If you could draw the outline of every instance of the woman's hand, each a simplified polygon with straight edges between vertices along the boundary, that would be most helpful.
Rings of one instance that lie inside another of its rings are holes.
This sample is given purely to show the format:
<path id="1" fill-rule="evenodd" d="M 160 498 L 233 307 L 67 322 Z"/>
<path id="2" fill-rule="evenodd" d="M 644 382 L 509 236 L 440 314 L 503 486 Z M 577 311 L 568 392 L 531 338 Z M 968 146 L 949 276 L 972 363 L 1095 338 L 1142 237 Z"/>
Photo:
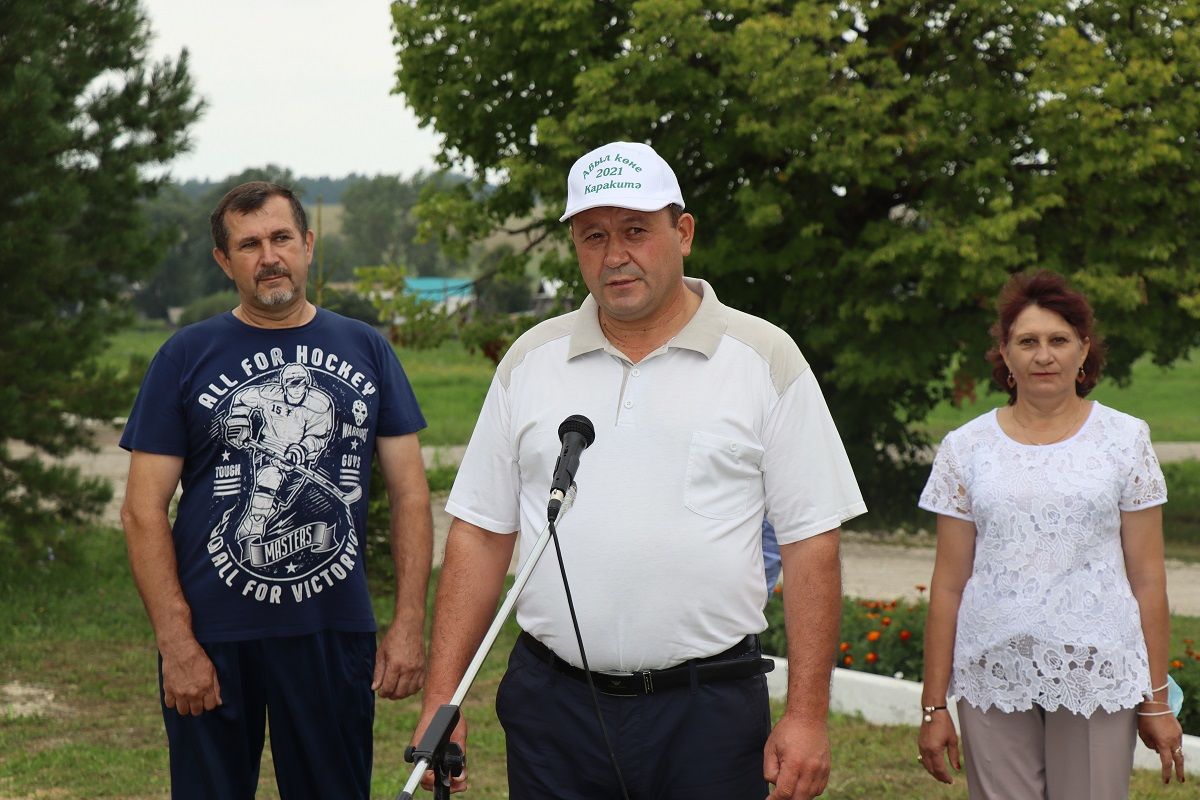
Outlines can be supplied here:
<path id="1" fill-rule="evenodd" d="M 1184 758 L 1182 744 L 1183 731 L 1180 724 L 1174 716 L 1169 714 L 1138 714 L 1138 734 L 1145 746 L 1158 753 L 1161 761 L 1163 784 L 1169 784 L 1173 768 L 1178 782 L 1184 782 Z M 1163 710 L 1165 704 L 1153 704 L 1146 707 L 1146 712 Z"/>
<path id="2" fill-rule="evenodd" d="M 938 710 L 931 713 L 932 720 L 921 724 L 918 735 L 918 744 L 922 766 L 936 779 L 947 784 L 953 784 L 953 777 L 947 766 L 947 758 L 954 769 L 961 772 L 961 763 L 958 746 L 958 737 L 950 714 L 945 710 Z"/>

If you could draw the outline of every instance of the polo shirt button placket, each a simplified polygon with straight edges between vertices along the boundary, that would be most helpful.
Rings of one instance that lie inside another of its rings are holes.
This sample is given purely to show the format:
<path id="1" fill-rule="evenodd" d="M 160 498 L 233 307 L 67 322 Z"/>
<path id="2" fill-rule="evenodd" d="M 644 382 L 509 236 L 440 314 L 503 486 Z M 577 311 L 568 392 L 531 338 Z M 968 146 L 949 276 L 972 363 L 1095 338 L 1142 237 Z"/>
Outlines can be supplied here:
<path id="1" fill-rule="evenodd" d="M 624 424 L 634 424 L 633 409 L 635 405 L 635 399 L 640 393 L 640 389 L 633 379 L 637 378 L 642 374 L 640 367 L 633 365 L 629 365 L 627 374 L 628 378 L 624 391 L 624 395 L 620 405 L 620 416 Z"/>

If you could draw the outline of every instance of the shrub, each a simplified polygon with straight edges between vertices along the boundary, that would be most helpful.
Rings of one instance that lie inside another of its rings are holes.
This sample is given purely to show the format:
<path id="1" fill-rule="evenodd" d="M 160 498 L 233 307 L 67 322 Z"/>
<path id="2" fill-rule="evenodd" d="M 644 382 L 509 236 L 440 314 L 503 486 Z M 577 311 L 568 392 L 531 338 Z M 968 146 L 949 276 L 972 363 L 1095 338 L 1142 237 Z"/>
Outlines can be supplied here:
<path id="1" fill-rule="evenodd" d="M 1169 664 L 1170 674 L 1184 691 L 1184 704 L 1179 719 L 1185 733 L 1200 735 L 1200 654 L 1194 649 L 1192 640 L 1185 640 L 1185 652 L 1182 656 L 1172 659 Z"/>
<path id="2" fill-rule="evenodd" d="M 368 575 L 374 581 L 390 582 L 394 575 L 394 567 L 392 561 L 390 535 L 390 508 L 384 479 L 376 457 L 371 463 L 367 527 L 364 538 Z M 449 492 L 457 472 L 457 465 L 445 465 L 435 458 L 434 463 L 426 465 L 426 474 L 431 492 Z"/>
<path id="3" fill-rule="evenodd" d="M 185 306 L 179 318 L 179 326 L 183 326 L 195 323 L 232 309 L 239 305 L 240 300 L 236 291 L 222 291 L 199 298 Z"/>
<path id="4" fill-rule="evenodd" d="M 1169 542 L 1200 545 L 1200 460 L 1185 461 L 1161 464 L 1167 484 L 1169 501 L 1163 506 L 1164 528 L 1164 535 Z"/>
<path id="5" fill-rule="evenodd" d="M 326 288 L 323 293 L 321 307 L 347 317 L 359 320 L 373 326 L 380 325 L 380 316 L 378 310 L 369 299 L 354 291 L 342 291 Z"/>
<path id="6" fill-rule="evenodd" d="M 865 600 L 847 597 L 842 600 L 842 618 L 837 659 L 837 666 L 916 681 L 921 680 L 923 661 L 922 652 L 927 603 L 924 599 L 915 602 L 898 600 L 890 601 Z M 764 652 L 786 654 L 786 638 L 781 594 L 775 593 L 767 608 L 769 628 L 762 638 Z"/>

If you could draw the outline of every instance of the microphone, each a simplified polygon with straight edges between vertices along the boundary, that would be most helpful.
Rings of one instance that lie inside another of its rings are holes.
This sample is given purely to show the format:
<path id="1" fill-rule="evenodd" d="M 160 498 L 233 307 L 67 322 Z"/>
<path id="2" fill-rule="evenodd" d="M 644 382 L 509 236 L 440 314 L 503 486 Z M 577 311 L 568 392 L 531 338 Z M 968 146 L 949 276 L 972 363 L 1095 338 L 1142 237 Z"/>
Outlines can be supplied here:
<path id="1" fill-rule="evenodd" d="M 557 519 L 567 492 L 570 488 L 579 465 L 581 453 L 594 442 L 595 436 L 594 426 L 589 419 L 581 415 L 571 415 L 562 422 L 558 430 L 562 448 L 555 466 L 547 512 L 548 520 L 552 523 Z"/>

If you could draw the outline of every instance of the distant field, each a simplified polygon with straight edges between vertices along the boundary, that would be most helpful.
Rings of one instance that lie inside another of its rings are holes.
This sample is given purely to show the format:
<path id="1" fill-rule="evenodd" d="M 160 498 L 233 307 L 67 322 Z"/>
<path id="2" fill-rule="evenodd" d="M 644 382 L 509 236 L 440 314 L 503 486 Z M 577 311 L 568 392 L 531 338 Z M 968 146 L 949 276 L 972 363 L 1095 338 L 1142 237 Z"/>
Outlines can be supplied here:
<path id="1" fill-rule="evenodd" d="M 320 223 L 318 227 L 318 208 L 315 202 L 304 202 L 305 211 L 308 216 L 309 226 L 317 233 L 318 237 L 337 235 L 341 234 L 344 208 L 341 204 L 323 204 L 320 208 Z"/>
<path id="2" fill-rule="evenodd" d="M 1157 442 L 1184 441 L 1200 441 L 1200 352 L 1193 352 L 1189 360 L 1181 361 L 1168 368 L 1157 367 L 1146 357 L 1133 365 L 1131 385 L 1122 388 L 1104 379 L 1089 396 L 1108 406 L 1146 420 L 1151 428 L 1152 438 Z M 926 426 L 935 440 L 939 440 L 944 434 L 986 411 L 1007 403 L 1007 395 L 996 391 L 980 395 L 975 403 L 956 408 L 946 402 L 936 409 L 926 422 Z"/>

